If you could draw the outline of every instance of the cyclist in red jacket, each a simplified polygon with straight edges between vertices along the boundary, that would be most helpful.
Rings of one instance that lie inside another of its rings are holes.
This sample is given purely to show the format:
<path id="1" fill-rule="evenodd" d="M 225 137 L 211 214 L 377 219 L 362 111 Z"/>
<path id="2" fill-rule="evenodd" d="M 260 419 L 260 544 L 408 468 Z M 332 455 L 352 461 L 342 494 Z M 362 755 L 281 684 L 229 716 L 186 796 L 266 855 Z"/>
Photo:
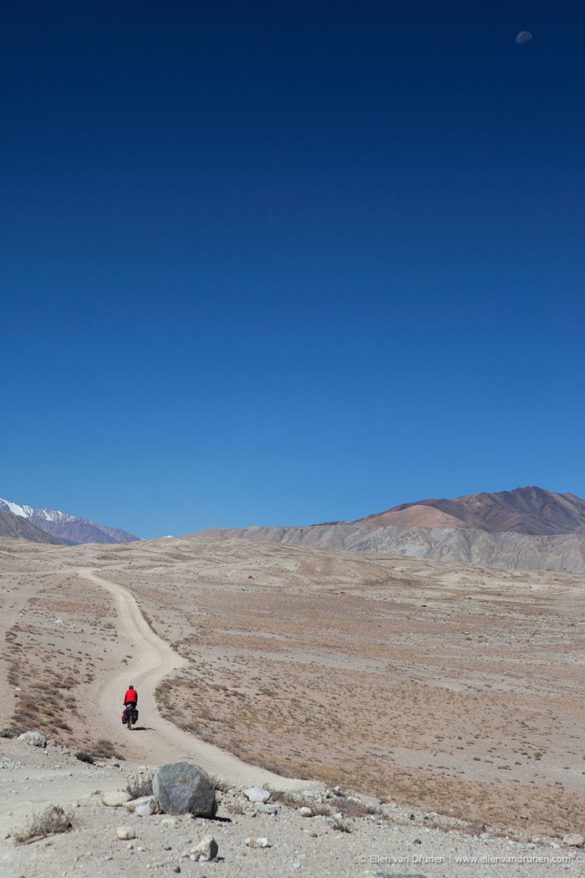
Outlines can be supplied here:
<path id="1" fill-rule="evenodd" d="M 130 685 L 124 696 L 124 706 L 127 706 L 129 703 L 135 706 L 137 705 L 138 698 L 138 694 L 133 685 Z"/>
<path id="2" fill-rule="evenodd" d="M 137 717 L 137 710 L 136 712 L 138 698 L 138 694 L 133 685 L 130 685 L 124 696 L 124 709 L 122 717 L 122 722 L 125 724 L 127 716 L 127 710 L 129 706 L 134 712 L 134 716 Z"/>

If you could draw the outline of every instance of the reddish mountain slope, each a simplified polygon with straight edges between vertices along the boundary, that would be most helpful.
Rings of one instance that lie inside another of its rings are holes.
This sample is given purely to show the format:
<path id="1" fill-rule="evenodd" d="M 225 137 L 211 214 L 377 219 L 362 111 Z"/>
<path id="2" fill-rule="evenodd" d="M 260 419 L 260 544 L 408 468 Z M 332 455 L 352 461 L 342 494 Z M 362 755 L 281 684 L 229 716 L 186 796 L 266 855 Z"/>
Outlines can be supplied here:
<path id="1" fill-rule="evenodd" d="M 398 506 L 381 513 L 349 522 L 335 522 L 305 527 L 258 527 L 220 532 L 226 535 L 317 547 L 435 559 L 457 564 L 464 563 L 507 568 L 566 571 L 585 574 L 585 501 L 571 494 L 560 494 L 533 486 L 512 491 L 462 496 L 455 499 L 431 499 Z"/>
<path id="2" fill-rule="evenodd" d="M 538 535 L 585 533 L 585 501 L 569 493 L 561 494 L 536 487 L 524 487 L 507 492 L 487 493 L 467 495 L 453 499 L 431 499 L 397 506 L 385 512 L 357 520 L 353 524 L 376 525 L 392 525 L 406 529 L 413 527 L 469 527 L 496 533 L 509 532 Z"/>

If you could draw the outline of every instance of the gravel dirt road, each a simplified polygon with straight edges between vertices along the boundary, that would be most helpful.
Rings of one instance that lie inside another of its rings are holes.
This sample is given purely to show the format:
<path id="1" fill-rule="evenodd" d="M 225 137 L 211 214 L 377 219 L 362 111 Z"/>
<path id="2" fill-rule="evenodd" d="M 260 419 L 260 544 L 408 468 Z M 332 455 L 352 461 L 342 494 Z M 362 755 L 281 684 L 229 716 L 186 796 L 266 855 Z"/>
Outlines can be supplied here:
<path id="1" fill-rule="evenodd" d="M 251 786 L 268 785 L 275 789 L 292 790 L 311 786 L 307 782 L 284 777 L 246 763 L 226 751 L 181 730 L 159 715 L 155 698 L 156 687 L 170 673 L 187 664 L 168 644 L 155 634 L 146 621 L 135 599 L 127 589 L 89 569 L 77 568 L 76 574 L 106 589 L 113 597 L 117 611 L 118 638 L 128 645 L 129 662 L 118 672 L 104 678 L 100 685 L 97 709 L 92 721 L 101 733 L 101 737 L 115 740 L 120 734 L 122 708 L 119 698 L 131 681 L 139 693 L 140 720 L 136 728 L 127 734 L 129 742 L 125 748 L 129 758 L 133 761 L 157 765 L 172 761 L 191 760 L 200 765 L 213 776 L 237 786 Z"/>

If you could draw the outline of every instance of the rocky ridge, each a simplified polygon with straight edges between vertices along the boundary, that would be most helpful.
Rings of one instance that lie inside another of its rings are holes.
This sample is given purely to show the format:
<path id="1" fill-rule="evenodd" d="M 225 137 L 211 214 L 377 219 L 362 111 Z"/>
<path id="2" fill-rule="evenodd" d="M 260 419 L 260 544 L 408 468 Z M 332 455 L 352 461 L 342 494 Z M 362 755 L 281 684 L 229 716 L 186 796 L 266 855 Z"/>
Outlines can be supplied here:
<path id="1" fill-rule="evenodd" d="M 534 487 L 490 494 L 467 495 L 453 500 L 426 500 L 400 506 L 350 522 L 335 522 L 305 526 L 275 527 L 256 527 L 207 531 L 211 534 L 318 548 L 432 559 L 451 563 L 524 570 L 545 570 L 576 573 L 585 573 L 585 501 L 571 494 L 561 494 Z"/>

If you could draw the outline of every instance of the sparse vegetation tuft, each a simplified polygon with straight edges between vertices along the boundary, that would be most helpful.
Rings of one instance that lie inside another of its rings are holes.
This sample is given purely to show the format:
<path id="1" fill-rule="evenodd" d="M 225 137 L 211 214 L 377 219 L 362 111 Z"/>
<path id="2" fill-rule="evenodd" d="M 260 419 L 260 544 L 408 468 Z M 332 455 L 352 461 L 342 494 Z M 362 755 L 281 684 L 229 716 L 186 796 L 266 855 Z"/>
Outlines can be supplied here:
<path id="1" fill-rule="evenodd" d="M 115 748 L 115 745 L 107 739 L 99 739 L 96 743 L 95 747 L 92 748 L 92 752 L 94 756 L 104 758 L 111 758 L 119 760 L 123 760 L 125 758 L 119 754 Z"/>
<path id="2" fill-rule="evenodd" d="M 314 803 L 309 805 L 315 816 L 331 816 L 331 809 L 329 805 L 325 804 L 318 803 Z"/>
<path id="3" fill-rule="evenodd" d="M 329 803 L 320 803 L 312 799 L 303 797 L 297 794 L 285 791 L 273 790 L 269 788 L 272 802 L 278 802 L 288 808 L 297 809 L 301 807 L 309 807 L 315 816 L 331 816 L 331 808 Z M 337 808 L 334 810 L 341 810 Z"/>
<path id="4" fill-rule="evenodd" d="M 40 840 L 50 835 L 67 832 L 72 828 L 73 822 L 70 816 L 63 809 L 58 806 L 50 806 L 39 814 L 34 816 L 26 827 L 16 833 L 14 837 L 17 844 L 25 844 Z"/>
<path id="5" fill-rule="evenodd" d="M 140 798 L 144 796 L 149 796 L 153 794 L 153 777 L 152 773 L 148 773 L 135 776 L 129 779 L 126 789 L 132 799 Z"/>
<path id="6" fill-rule="evenodd" d="M 351 826 L 348 821 L 338 817 L 334 817 L 332 821 L 332 827 L 334 830 L 346 833 L 351 833 Z"/>
<path id="7" fill-rule="evenodd" d="M 21 730 L 13 728 L 4 728 L 0 730 L 0 738 L 10 739 L 18 737 L 21 732 Z"/>
<path id="8" fill-rule="evenodd" d="M 91 754 L 84 751 L 79 751 L 75 753 L 75 757 L 80 761 L 90 764 L 94 764 L 96 758 Z"/>
<path id="9" fill-rule="evenodd" d="M 331 800 L 330 804 L 334 812 L 340 812 L 345 817 L 351 817 L 360 818 L 377 813 L 377 809 L 351 798 L 339 797 Z"/>
<path id="10" fill-rule="evenodd" d="M 293 793 L 278 790 L 274 790 L 268 786 L 271 796 L 271 802 L 278 802 L 289 808 L 297 808 L 303 805 L 311 805 L 308 802 Z"/>

